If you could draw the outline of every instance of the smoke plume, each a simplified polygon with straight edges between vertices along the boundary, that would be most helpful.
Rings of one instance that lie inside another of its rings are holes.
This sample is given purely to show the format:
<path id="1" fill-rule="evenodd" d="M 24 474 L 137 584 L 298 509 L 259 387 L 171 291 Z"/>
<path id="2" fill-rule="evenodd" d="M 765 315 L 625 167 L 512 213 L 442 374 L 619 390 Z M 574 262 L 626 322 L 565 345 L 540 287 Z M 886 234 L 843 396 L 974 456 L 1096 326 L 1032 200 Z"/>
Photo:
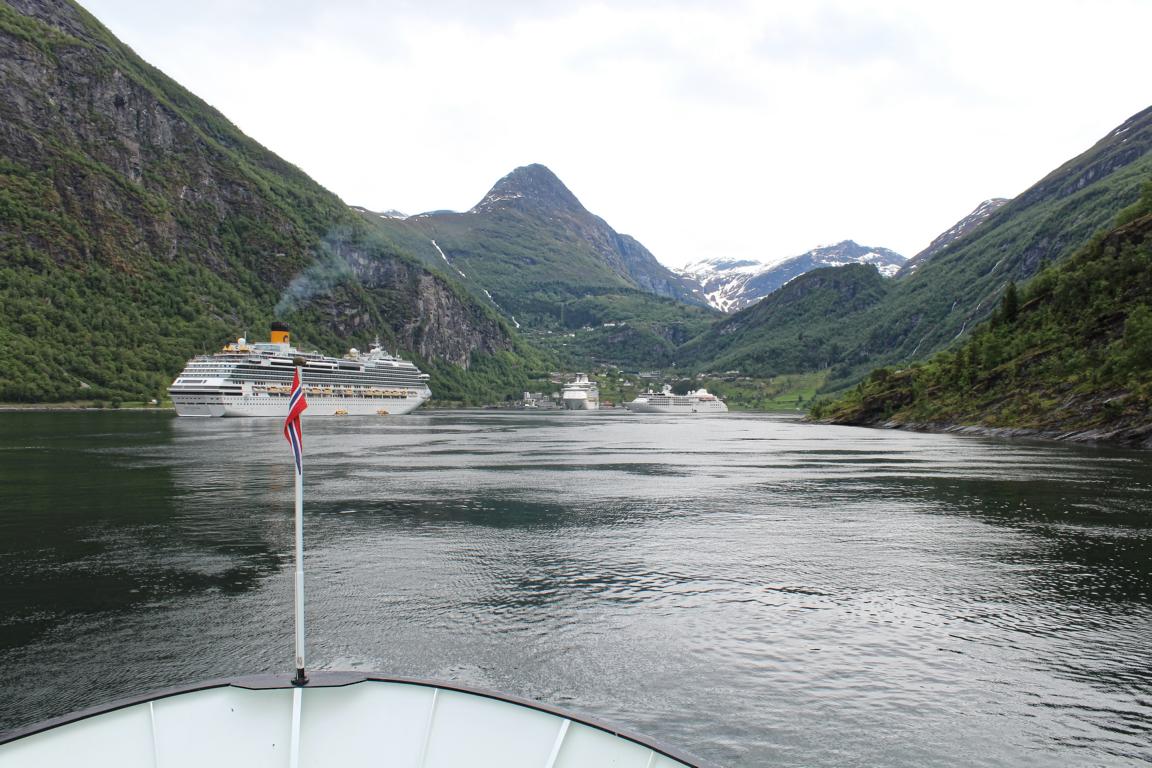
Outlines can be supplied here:
<path id="1" fill-rule="evenodd" d="M 275 317 L 281 318 L 286 317 L 295 312 L 315 296 L 328 294 L 335 286 L 356 278 L 356 272 L 344 255 L 349 246 L 347 232 L 335 231 L 329 233 L 314 249 L 315 261 L 292 279 L 282 294 L 274 310 Z"/>

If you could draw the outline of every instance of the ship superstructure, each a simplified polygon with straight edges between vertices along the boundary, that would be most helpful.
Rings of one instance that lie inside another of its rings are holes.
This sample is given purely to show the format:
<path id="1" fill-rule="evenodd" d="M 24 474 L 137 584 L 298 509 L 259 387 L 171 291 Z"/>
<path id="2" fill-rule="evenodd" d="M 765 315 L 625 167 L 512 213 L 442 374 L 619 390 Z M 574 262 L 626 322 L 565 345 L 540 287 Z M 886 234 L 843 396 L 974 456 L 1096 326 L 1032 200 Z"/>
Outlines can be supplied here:
<path id="1" fill-rule="evenodd" d="M 599 410 L 599 392 L 597 383 L 589 380 L 588 376 L 582 372 L 575 374 L 575 380 L 565 385 L 562 391 L 561 399 L 566 410 Z"/>
<path id="2" fill-rule="evenodd" d="M 299 363 L 308 404 L 303 417 L 343 415 L 398 415 L 410 412 L 429 398 L 428 377 L 412 363 L 389 354 L 377 342 L 367 354 L 354 349 L 342 358 L 327 357 L 317 352 L 301 352 L 291 345 L 288 325 L 273 322 L 270 341 L 251 343 L 242 338 L 225 346 L 221 352 L 196 357 L 189 361 L 168 390 L 177 414 L 183 416 L 228 417 L 285 417 L 287 410 L 294 368 Z"/>

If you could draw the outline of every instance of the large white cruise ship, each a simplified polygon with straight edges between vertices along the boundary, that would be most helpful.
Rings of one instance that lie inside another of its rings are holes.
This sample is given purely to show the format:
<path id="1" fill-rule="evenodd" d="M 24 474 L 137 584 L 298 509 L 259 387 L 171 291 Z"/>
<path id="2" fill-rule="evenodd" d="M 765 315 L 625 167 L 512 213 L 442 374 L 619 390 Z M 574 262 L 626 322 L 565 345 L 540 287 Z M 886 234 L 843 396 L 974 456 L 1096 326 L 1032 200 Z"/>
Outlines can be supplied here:
<path id="1" fill-rule="evenodd" d="M 565 409 L 572 410 L 599 410 L 599 395 L 598 386 L 595 381 L 590 381 L 587 375 L 583 373 L 576 373 L 574 381 L 564 386 L 561 398 Z"/>
<path id="2" fill-rule="evenodd" d="M 649 391 L 642 393 L 625 405 L 628 410 L 639 413 L 726 413 L 728 409 L 725 403 L 716 396 L 709 393 L 704 388 L 684 395 L 673 395 L 670 386 L 665 385 L 660 393 Z"/>
<path id="3" fill-rule="evenodd" d="M 316 352 L 302 353 L 290 344 L 288 325 L 273 322 L 270 342 L 249 343 L 243 338 L 225 346 L 221 352 L 192 358 L 167 390 L 178 415 L 212 417 L 286 417 L 296 360 L 301 366 L 302 382 L 308 402 L 304 417 L 343 415 L 399 415 L 412 411 L 429 398 L 428 377 L 412 363 L 388 354 L 377 344 L 366 354 L 353 349 L 343 358 L 328 357 Z"/>

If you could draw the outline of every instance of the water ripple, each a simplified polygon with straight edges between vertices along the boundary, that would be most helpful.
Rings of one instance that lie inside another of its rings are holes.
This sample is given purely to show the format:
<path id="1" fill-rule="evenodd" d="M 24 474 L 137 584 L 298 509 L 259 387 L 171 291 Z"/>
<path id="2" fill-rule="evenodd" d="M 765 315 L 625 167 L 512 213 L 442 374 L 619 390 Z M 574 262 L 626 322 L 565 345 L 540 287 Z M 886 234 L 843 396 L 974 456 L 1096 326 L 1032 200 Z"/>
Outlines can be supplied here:
<path id="1" fill-rule="evenodd" d="M 809 426 L 787 419 L 741 414 L 706 421 L 605 414 L 425 413 L 391 419 L 308 422 L 306 432 L 309 633 L 315 665 L 453 679 L 566 706 L 677 743 L 727 766 L 1126 765 L 1152 760 L 1152 669 L 1147 663 L 1147 638 L 1152 635 L 1152 462 L 1146 454 L 946 436 Z M 1 422 L 0 580 L 0 664 L 12 673 L 0 726 L 15 725 L 137 690 L 233 673 L 283 669 L 291 664 L 291 482 L 278 424 L 261 421 L 138 420 L 125 413 L 74 419 L 50 415 Z"/>

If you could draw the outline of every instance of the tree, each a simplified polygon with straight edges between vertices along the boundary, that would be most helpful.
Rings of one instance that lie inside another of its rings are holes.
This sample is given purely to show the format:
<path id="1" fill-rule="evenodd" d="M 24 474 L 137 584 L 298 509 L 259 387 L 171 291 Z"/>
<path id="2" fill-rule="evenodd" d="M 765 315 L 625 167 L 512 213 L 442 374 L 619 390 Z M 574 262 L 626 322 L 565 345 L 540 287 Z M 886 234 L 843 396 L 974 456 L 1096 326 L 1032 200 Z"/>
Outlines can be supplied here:
<path id="1" fill-rule="evenodd" d="M 1127 350 L 1126 356 L 1129 370 L 1133 372 L 1145 372 L 1152 369 L 1152 313 L 1147 306 L 1140 305 L 1133 309 L 1129 314 L 1125 324 L 1123 343 Z"/>
<path id="2" fill-rule="evenodd" d="M 1002 318 L 1005 323 L 1011 324 L 1015 322 L 1018 314 L 1019 306 L 1019 299 L 1017 289 L 1014 281 L 1009 281 L 1004 293 L 1001 304 L 1000 313 Z"/>

